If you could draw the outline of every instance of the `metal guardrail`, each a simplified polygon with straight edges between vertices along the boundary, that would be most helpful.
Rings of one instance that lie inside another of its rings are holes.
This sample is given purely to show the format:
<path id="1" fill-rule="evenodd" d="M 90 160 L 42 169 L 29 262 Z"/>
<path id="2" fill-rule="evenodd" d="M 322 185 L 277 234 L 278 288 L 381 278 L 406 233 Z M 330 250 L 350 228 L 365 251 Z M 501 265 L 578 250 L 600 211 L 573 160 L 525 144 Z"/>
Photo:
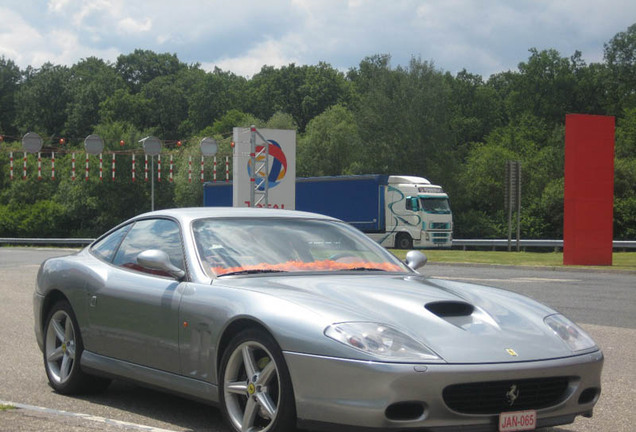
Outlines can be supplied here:
<path id="1" fill-rule="evenodd" d="M 84 238 L 0 238 L 0 245 L 27 245 L 72 246 L 84 246 L 92 243 L 95 239 Z M 498 248 L 507 248 L 508 244 L 508 239 L 453 239 L 452 248 L 461 248 L 465 250 L 468 248 L 483 247 L 490 248 L 495 251 Z M 551 248 L 558 250 L 563 249 L 563 240 L 548 240 L 522 239 L 520 242 L 520 248 L 524 249 L 529 248 Z M 615 240 L 612 247 L 617 250 L 636 249 L 636 241 L 619 241 Z M 516 241 L 512 240 L 512 247 L 516 249 Z"/>
<path id="2" fill-rule="evenodd" d="M 0 238 L 0 245 L 26 245 L 31 246 L 36 245 L 59 246 L 84 246 L 92 243 L 95 239 L 83 238 Z"/>
<path id="3" fill-rule="evenodd" d="M 453 239 L 452 246 L 454 248 L 459 247 L 466 251 L 467 248 L 482 247 L 486 247 L 495 250 L 498 248 L 508 248 L 508 239 Z M 563 240 L 548 240 L 520 239 L 519 244 L 520 248 L 524 250 L 527 248 L 551 248 L 555 250 L 561 250 L 563 247 Z M 627 241 L 613 240 L 613 247 L 615 250 L 630 249 L 636 249 L 636 241 Z M 514 239 L 511 243 L 513 249 L 516 249 L 516 242 Z"/>

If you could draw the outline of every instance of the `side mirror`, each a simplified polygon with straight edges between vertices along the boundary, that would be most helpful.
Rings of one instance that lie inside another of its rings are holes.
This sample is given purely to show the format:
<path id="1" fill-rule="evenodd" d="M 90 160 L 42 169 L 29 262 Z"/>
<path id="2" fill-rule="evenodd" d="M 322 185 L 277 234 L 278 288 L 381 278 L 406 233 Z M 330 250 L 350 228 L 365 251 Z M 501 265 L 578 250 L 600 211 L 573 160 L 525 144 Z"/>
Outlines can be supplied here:
<path id="1" fill-rule="evenodd" d="M 419 211 L 419 200 L 417 197 L 407 196 L 406 199 L 406 209 L 412 211 L 416 212 Z"/>
<path id="2" fill-rule="evenodd" d="M 411 207 L 413 211 L 419 211 L 419 201 L 417 197 L 413 197 L 412 199 L 411 197 Z"/>
<path id="3" fill-rule="evenodd" d="M 159 250 L 147 250 L 140 253 L 137 257 L 137 263 L 141 266 L 148 269 L 162 271 L 167 273 L 179 280 L 181 280 L 185 275 L 185 271 L 177 267 L 172 264 L 168 255 L 166 252 Z"/>
<path id="4" fill-rule="evenodd" d="M 423 266 L 427 263 L 427 259 L 426 255 L 419 251 L 413 250 L 406 253 L 406 265 L 414 271 Z"/>

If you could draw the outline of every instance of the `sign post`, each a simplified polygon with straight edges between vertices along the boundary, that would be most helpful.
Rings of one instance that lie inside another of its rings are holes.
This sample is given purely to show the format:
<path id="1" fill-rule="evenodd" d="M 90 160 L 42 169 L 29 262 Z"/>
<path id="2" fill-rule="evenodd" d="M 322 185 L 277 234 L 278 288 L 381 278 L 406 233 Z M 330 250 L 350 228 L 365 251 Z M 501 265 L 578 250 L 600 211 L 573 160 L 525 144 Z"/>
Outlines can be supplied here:
<path id="1" fill-rule="evenodd" d="M 516 211 L 517 220 L 516 221 L 516 251 L 520 252 L 520 221 L 521 199 L 521 165 L 519 161 L 512 161 L 506 161 L 505 180 L 505 207 L 508 212 L 508 251 L 511 251 L 512 233 L 512 217 L 513 211 Z"/>
<path id="2" fill-rule="evenodd" d="M 157 138 L 153 136 L 149 136 L 140 140 L 145 154 L 151 156 L 151 211 L 154 211 L 155 207 L 154 202 L 154 194 L 155 196 L 154 187 L 154 156 L 159 155 L 161 151 L 161 141 Z"/>

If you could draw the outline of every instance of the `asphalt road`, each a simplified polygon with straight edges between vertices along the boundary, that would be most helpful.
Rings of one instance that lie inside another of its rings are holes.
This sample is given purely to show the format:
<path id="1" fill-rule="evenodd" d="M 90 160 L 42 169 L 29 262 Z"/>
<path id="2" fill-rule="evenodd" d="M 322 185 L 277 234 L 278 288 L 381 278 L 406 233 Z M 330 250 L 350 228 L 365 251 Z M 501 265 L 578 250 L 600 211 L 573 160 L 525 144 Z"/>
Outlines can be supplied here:
<path id="1" fill-rule="evenodd" d="M 0 431 L 111 431 L 120 430 L 228 432 L 216 408 L 122 382 L 116 382 L 103 394 L 78 397 L 68 397 L 54 393 L 47 384 L 41 357 L 34 338 L 31 300 L 38 266 L 45 257 L 64 254 L 68 251 L 27 248 L 0 248 L 0 369 L 0 402 L 13 402 L 24 409 L 0 410 Z M 430 264 L 422 271 L 433 277 L 461 280 L 495 286 L 526 294 L 555 308 L 581 324 L 603 349 L 606 359 L 603 377 L 603 394 L 592 419 L 578 418 L 574 424 L 548 430 L 552 432 L 627 432 L 633 430 L 636 419 L 633 403 L 636 396 L 636 275 L 598 272 L 558 271 L 511 268 L 452 266 Z"/>

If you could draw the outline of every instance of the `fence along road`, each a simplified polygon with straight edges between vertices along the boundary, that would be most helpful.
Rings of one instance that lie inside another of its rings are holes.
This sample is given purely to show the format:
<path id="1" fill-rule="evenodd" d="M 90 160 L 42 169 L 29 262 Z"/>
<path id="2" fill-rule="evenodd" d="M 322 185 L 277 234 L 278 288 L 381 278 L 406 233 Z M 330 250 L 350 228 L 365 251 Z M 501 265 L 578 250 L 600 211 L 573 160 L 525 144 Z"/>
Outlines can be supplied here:
<path id="1" fill-rule="evenodd" d="M 116 381 L 105 393 L 90 396 L 68 397 L 54 393 L 47 383 L 42 363 L 42 356 L 37 347 L 33 333 L 32 296 L 39 263 L 47 257 L 69 252 L 56 249 L 18 248 L 0 248 L 0 326 L 3 330 L 0 334 L 0 360 L 3 366 L 0 370 L 0 400 L 64 411 L 84 414 L 129 423 L 124 429 L 135 430 L 134 425 L 145 425 L 143 430 L 150 431 L 160 429 L 174 431 L 229 432 L 220 419 L 219 411 L 215 408 L 170 395 Z M 636 372 L 633 366 L 636 355 L 636 288 L 633 275 L 599 273 L 477 268 L 435 265 L 428 265 L 424 272 L 433 277 L 464 280 L 487 284 L 530 294 L 536 298 L 558 308 L 571 307 L 566 312 L 581 323 L 591 334 L 603 349 L 606 357 L 603 379 L 602 396 L 592 419 L 579 418 L 574 424 L 546 430 L 552 432 L 631 432 L 636 421 L 636 413 L 633 409 L 633 402 L 636 398 Z M 45 416 L 35 411 L 21 410 L 0 411 L 0 431 L 67 431 L 122 430 L 122 426 L 53 414 Z M 623 306 L 621 322 L 615 324 L 613 311 L 619 304 Z M 595 286 L 599 294 L 586 300 Z"/>
<path id="2" fill-rule="evenodd" d="M 0 245 L 42 245 L 53 246 L 57 245 L 68 246 L 84 246 L 92 243 L 95 239 L 85 238 L 72 238 L 68 239 L 60 238 L 0 238 Z M 452 248 L 463 248 L 486 247 L 495 250 L 498 248 L 508 248 L 508 239 L 453 239 L 452 244 Z M 545 240 L 523 239 L 519 241 L 520 248 L 524 250 L 531 248 L 552 248 L 560 251 L 563 247 L 563 240 Z M 636 249 L 636 241 L 627 241 L 615 240 L 613 243 L 613 250 L 619 250 Z M 516 241 L 513 241 L 511 246 L 516 247 Z"/>

